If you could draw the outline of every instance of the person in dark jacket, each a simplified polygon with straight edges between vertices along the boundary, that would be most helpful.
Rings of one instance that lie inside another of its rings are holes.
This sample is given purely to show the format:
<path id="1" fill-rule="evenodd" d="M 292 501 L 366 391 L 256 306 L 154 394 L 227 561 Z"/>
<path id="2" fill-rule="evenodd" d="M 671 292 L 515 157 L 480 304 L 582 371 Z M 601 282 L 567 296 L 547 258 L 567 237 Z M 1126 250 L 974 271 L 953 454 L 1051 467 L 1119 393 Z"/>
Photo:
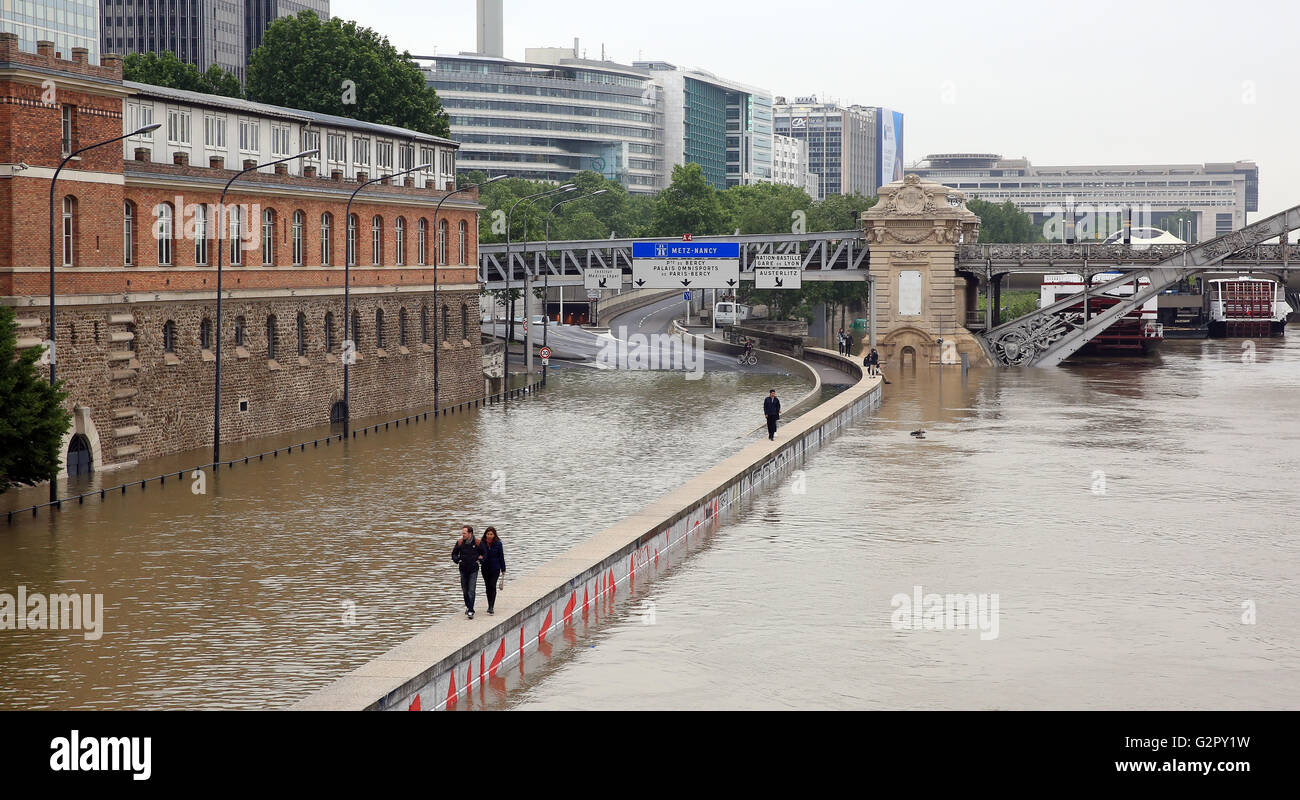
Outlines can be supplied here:
<path id="1" fill-rule="evenodd" d="M 879 374 L 879 355 L 876 349 L 872 348 L 868 356 L 870 360 L 871 374 Z"/>
<path id="2" fill-rule="evenodd" d="M 764 401 L 763 408 L 767 421 L 767 425 L 769 436 L 769 440 L 773 440 L 777 426 L 777 422 L 780 416 L 780 402 L 776 395 L 776 389 L 770 389 L 769 395 Z"/>
<path id="3" fill-rule="evenodd" d="M 482 554 L 482 568 L 488 603 L 488 614 L 494 614 L 494 607 L 497 591 L 497 583 L 500 576 L 504 575 L 506 569 L 503 548 L 495 527 L 489 526 L 485 531 L 481 544 Z"/>
<path id="4" fill-rule="evenodd" d="M 453 562 L 459 566 L 461 583 L 467 618 L 473 619 L 475 597 L 479 566 L 483 556 L 481 544 L 475 539 L 472 526 L 463 525 L 461 537 L 454 546 L 451 557 Z"/>

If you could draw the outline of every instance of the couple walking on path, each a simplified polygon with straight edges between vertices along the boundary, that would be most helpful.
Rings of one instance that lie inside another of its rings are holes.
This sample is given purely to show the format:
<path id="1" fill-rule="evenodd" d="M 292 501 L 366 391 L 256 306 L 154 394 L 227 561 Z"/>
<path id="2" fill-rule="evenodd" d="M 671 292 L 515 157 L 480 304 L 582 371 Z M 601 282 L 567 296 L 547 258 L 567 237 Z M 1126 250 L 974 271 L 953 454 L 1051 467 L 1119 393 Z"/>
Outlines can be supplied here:
<path id="1" fill-rule="evenodd" d="M 506 569 L 503 546 L 495 528 L 491 526 L 485 529 L 482 540 L 475 539 L 473 526 L 463 524 L 461 534 L 452 551 L 451 558 L 459 567 L 467 618 L 473 619 L 478 573 L 482 569 L 488 601 L 488 613 L 493 614 L 499 579 L 504 576 Z"/>

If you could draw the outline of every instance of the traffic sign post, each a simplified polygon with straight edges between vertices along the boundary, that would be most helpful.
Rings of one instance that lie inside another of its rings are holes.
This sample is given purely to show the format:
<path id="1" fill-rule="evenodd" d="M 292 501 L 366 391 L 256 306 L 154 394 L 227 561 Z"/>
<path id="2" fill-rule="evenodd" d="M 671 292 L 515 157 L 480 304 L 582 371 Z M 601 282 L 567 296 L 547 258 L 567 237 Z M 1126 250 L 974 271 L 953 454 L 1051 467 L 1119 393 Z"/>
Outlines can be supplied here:
<path id="1" fill-rule="evenodd" d="M 598 289 L 620 289 L 622 284 L 622 269 L 615 267 L 588 267 L 584 272 L 584 288 L 589 290 Z"/>
<path id="2" fill-rule="evenodd" d="M 755 289 L 800 289 L 802 273 L 800 256 L 796 254 L 763 254 L 755 257 L 754 261 Z"/>
<path id="3" fill-rule="evenodd" d="M 733 289 L 739 284 L 739 244 L 735 242 L 703 243 L 686 242 L 633 242 L 633 265 L 632 285 L 637 288 L 666 288 L 691 289 L 714 288 Z"/>
<path id="4" fill-rule="evenodd" d="M 551 352 L 549 348 L 544 346 L 539 351 L 539 356 L 545 360 L 550 358 Z"/>

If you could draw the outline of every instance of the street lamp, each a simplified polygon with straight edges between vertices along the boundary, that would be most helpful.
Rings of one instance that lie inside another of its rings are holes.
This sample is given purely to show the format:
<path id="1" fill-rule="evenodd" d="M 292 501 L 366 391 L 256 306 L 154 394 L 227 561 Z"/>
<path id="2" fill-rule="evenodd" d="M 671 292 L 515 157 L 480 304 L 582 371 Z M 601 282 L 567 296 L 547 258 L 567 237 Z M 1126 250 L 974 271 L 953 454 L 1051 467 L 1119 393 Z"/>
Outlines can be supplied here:
<path id="1" fill-rule="evenodd" d="M 555 203 L 547 212 L 545 230 L 546 244 L 545 257 L 549 257 L 549 248 L 550 238 L 549 229 L 551 218 L 555 210 L 562 205 L 606 193 L 608 189 L 602 189 L 575 197 L 563 199 Z M 544 275 L 543 306 L 543 316 L 545 323 L 543 330 L 543 347 L 547 346 L 547 336 L 549 328 L 549 317 L 546 312 L 546 299 L 549 288 L 549 269 Z M 547 364 L 543 362 L 542 375 L 542 384 L 546 385 L 547 371 Z"/>
<path id="2" fill-rule="evenodd" d="M 216 239 L 217 259 L 217 298 L 215 328 L 216 341 L 214 391 L 213 462 L 214 468 L 220 460 L 220 432 L 222 356 L 222 295 L 223 255 L 222 232 L 225 222 L 224 203 L 227 192 L 234 182 L 248 172 L 301 158 L 319 154 L 319 149 L 311 149 L 300 153 L 242 169 L 228 180 L 222 191 L 217 209 L 217 235 Z"/>
<path id="3" fill-rule="evenodd" d="M 510 254 L 511 244 L 511 220 L 514 209 L 522 203 L 530 202 L 535 199 L 555 194 L 573 191 L 577 189 L 576 184 L 565 184 L 560 187 L 526 196 L 517 200 L 507 214 L 507 224 L 506 229 L 507 241 L 505 278 L 506 278 L 505 294 L 507 305 L 505 374 L 503 380 L 503 390 L 508 383 L 508 370 L 509 348 L 513 338 L 513 315 L 511 311 L 510 294 L 510 284 L 513 271 Z M 527 237 L 526 218 L 525 219 L 525 232 L 524 247 L 526 248 Z M 527 275 L 527 268 L 525 263 L 525 275 Z"/>
<path id="4" fill-rule="evenodd" d="M 161 122 L 147 125 L 125 134 L 80 148 L 64 156 L 51 179 L 49 195 L 49 338 L 47 355 L 49 360 L 50 374 L 50 386 L 54 386 L 56 382 L 56 357 L 55 346 L 56 338 L 55 309 L 55 191 L 59 174 L 69 161 L 92 149 L 118 142 L 133 136 L 151 132 L 161 127 Z M 57 502 L 57 474 L 51 476 L 49 496 L 51 502 Z"/>
<path id="5" fill-rule="evenodd" d="M 351 205 L 357 194 L 366 186 L 432 167 L 432 163 L 425 163 L 414 167 L 389 174 L 385 174 L 360 183 L 352 192 L 346 205 L 343 223 L 345 235 L 344 259 L 345 281 L 343 320 L 344 334 L 341 357 L 343 368 L 344 387 L 343 396 L 343 436 L 347 437 L 350 430 L 349 366 L 355 355 L 355 330 L 351 329 L 350 306 L 350 265 L 360 247 L 353 247 L 352 239 L 360 235 L 359 224 L 356 229 L 351 229 Z"/>
<path id="6" fill-rule="evenodd" d="M 445 200 L 453 195 L 471 190 L 507 177 L 504 173 L 478 183 L 465 186 L 446 193 L 438 202 L 436 206 L 433 220 L 434 226 L 434 304 L 435 334 L 433 346 L 434 350 L 434 410 L 436 415 L 438 409 L 439 393 L 439 366 L 438 362 L 439 342 L 437 334 L 440 317 L 438 302 L 438 270 L 441 251 L 440 239 L 439 215 L 442 204 Z"/>

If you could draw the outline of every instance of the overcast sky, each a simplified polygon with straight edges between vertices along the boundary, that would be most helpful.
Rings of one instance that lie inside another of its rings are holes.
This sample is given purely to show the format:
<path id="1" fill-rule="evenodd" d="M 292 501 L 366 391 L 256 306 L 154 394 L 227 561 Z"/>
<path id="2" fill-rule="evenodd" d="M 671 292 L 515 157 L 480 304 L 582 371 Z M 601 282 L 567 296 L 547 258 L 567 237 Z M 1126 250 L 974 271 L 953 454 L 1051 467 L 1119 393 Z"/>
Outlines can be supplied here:
<path id="1" fill-rule="evenodd" d="M 842 102 L 890 107 L 905 114 L 904 153 L 907 164 L 935 152 L 989 152 L 1026 157 L 1036 164 L 1196 163 L 1250 159 L 1260 164 L 1261 217 L 1300 203 L 1300 112 L 1293 83 L 1300 74 L 1300 7 L 1295 0 L 1150 0 L 1066 2 L 1003 0 L 996 2 L 875 2 L 684 0 L 626 3 L 615 0 L 505 0 L 505 56 L 522 60 L 525 47 L 570 46 L 577 36 L 588 58 L 606 57 L 625 64 L 643 58 L 694 66 L 786 96 L 812 94 Z M 463 0 L 331 0 L 331 13 L 379 30 L 399 49 L 422 55 L 475 50 L 475 1 Z"/>

